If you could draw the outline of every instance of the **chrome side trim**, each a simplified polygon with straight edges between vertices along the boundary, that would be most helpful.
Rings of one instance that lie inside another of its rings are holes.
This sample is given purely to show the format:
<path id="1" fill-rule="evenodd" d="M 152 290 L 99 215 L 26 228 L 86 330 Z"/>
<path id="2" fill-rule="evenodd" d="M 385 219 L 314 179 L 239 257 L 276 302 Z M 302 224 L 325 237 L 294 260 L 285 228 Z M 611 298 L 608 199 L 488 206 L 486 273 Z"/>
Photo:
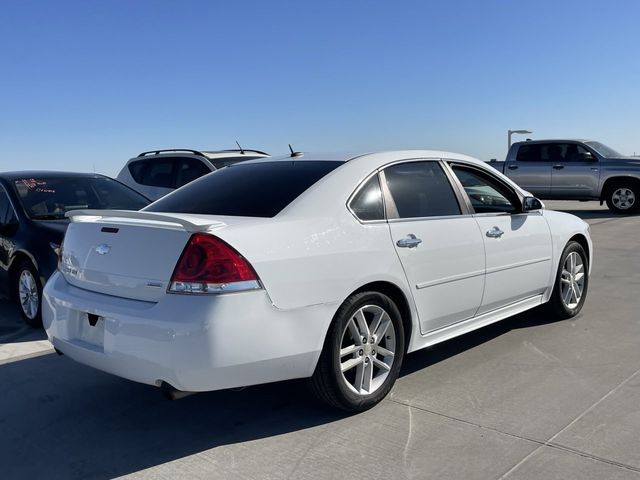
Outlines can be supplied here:
<path id="1" fill-rule="evenodd" d="M 498 267 L 461 274 L 455 275 L 417 284 L 416 285 L 416 289 L 421 289 L 435 286 L 476 277 L 482 275 L 489 274 L 530 265 L 551 261 L 551 257 L 546 257 L 537 259 L 524 261 Z"/>
<path id="2" fill-rule="evenodd" d="M 416 285 L 416 289 L 421 289 L 443 284 L 449 283 L 479 276 L 486 274 L 484 270 L 477 271 L 461 274 L 451 276 L 427 282 L 423 282 Z"/>
<path id="3" fill-rule="evenodd" d="M 494 267 L 486 270 L 486 274 L 496 273 L 502 271 L 512 269 L 544 262 L 551 261 L 551 257 L 545 257 L 537 259 L 524 261 L 506 265 L 498 267 Z"/>

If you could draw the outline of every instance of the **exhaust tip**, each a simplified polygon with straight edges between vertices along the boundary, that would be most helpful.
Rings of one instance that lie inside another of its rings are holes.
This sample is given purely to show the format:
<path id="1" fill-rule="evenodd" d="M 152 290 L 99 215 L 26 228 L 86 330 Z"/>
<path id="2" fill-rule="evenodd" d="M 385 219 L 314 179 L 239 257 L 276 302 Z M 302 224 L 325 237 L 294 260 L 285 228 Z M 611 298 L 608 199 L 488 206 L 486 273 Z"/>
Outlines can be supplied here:
<path id="1" fill-rule="evenodd" d="M 198 392 L 181 391 L 166 382 L 162 381 L 160 383 L 160 389 L 162 393 L 165 398 L 172 401 L 187 397 Z"/>

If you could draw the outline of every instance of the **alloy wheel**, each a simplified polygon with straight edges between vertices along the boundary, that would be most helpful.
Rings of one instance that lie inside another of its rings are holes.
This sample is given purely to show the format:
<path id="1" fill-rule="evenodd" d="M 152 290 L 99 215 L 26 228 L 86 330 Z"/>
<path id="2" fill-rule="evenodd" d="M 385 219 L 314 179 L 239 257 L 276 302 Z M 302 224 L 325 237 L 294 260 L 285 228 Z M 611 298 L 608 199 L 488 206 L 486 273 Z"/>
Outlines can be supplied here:
<path id="1" fill-rule="evenodd" d="M 360 395 L 369 395 L 381 387 L 388 376 L 393 364 L 396 352 L 396 332 L 392 321 L 388 313 L 381 307 L 377 305 L 365 305 L 357 310 L 349 320 L 342 334 L 341 344 L 339 354 L 339 361 L 342 379 L 350 390 Z"/>
<path id="2" fill-rule="evenodd" d="M 585 268 L 584 263 L 580 254 L 574 251 L 567 256 L 563 265 L 560 281 L 561 283 L 561 298 L 565 306 L 570 309 L 576 308 L 579 304 L 583 294 L 585 277 Z"/>
<path id="3" fill-rule="evenodd" d="M 18 289 L 20 305 L 26 317 L 32 320 L 36 318 L 38 312 L 39 300 L 39 295 L 37 283 L 32 273 L 28 270 L 23 270 L 20 275 Z"/>

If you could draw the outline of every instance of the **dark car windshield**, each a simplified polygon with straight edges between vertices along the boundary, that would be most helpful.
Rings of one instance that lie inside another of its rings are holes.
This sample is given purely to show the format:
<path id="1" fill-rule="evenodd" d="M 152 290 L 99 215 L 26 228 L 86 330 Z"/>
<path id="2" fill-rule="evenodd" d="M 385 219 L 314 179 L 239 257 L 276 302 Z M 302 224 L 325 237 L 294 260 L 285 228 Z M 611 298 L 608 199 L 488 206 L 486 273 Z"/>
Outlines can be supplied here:
<path id="1" fill-rule="evenodd" d="M 343 163 L 334 161 L 271 161 L 254 163 L 239 163 L 219 170 L 195 181 L 158 200 L 145 209 L 145 211 L 255 217 L 272 217 L 276 215 L 313 184 Z"/>
<path id="2" fill-rule="evenodd" d="M 593 141 L 589 141 L 584 143 L 593 149 L 597 152 L 597 153 L 603 157 L 608 158 L 616 158 L 623 157 L 623 155 L 609 147 L 599 142 Z"/>
<path id="3" fill-rule="evenodd" d="M 31 218 L 44 220 L 53 219 L 62 219 L 67 211 L 78 209 L 109 209 L 138 210 L 149 204 L 148 199 L 122 184 L 112 179 L 105 177 L 57 177 L 30 177 L 14 180 L 14 187 L 27 215 Z"/>

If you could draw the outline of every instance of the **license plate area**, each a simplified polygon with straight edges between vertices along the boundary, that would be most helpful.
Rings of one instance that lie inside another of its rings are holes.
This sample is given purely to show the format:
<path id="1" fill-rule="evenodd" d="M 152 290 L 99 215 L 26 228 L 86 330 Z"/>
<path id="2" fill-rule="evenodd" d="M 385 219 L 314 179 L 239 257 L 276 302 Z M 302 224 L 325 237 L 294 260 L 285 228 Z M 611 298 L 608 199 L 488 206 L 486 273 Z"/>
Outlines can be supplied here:
<path id="1" fill-rule="evenodd" d="M 97 347 L 103 348 L 104 342 L 105 321 L 103 317 L 94 314 L 86 313 L 80 313 L 77 326 L 77 338 L 84 342 Z"/>

